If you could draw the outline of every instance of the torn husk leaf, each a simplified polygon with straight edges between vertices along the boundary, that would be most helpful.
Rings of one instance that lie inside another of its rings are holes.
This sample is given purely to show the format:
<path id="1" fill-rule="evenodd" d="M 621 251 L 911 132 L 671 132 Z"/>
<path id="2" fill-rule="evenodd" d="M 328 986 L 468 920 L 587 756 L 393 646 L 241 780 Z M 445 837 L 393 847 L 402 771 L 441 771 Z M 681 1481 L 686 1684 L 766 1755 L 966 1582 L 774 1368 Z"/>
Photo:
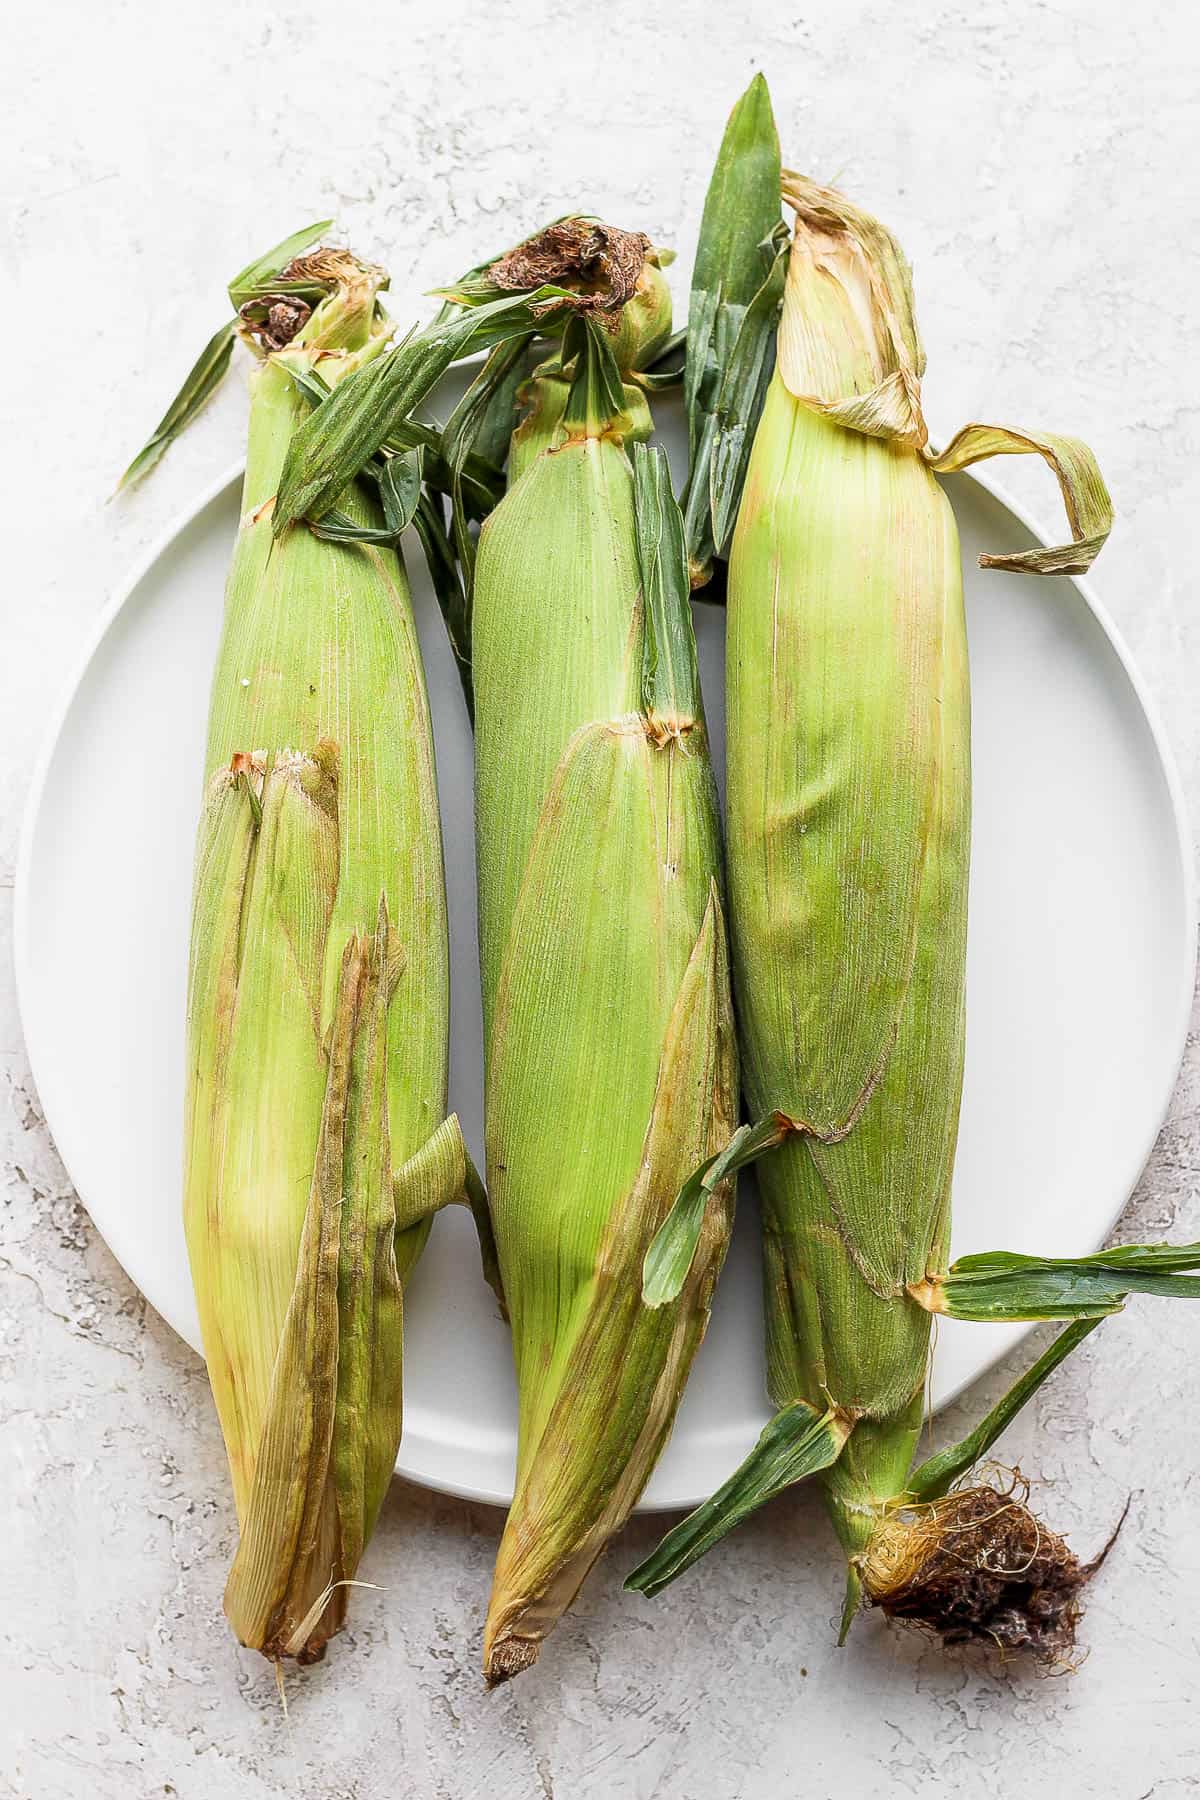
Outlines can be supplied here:
<path id="1" fill-rule="evenodd" d="M 647 1249 L 694 1165 L 720 1150 L 736 1125 L 736 1083 L 715 791 L 698 691 L 680 518 L 661 458 L 635 441 L 650 422 L 636 373 L 669 336 L 669 306 L 657 267 L 647 258 L 615 333 L 590 314 L 579 315 L 528 387 L 529 416 L 514 438 L 509 494 L 484 525 L 476 561 L 472 649 L 476 712 L 476 788 L 486 1060 L 486 1135 L 489 1193 L 518 1374 L 519 1442 L 515 1495 L 499 1551 L 485 1635 L 485 1672 L 494 1683 L 526 1668 L 644 1487 L 670 1430 L 730 1236 L 733 1195 L 725 1182 L 708 1195 L 675 1296 L 657 1308 L 643 1304 L 640 1277 Z"/>
<path id="2" fill-rule="evenodd" d="M 386 331 L 373 298 L 383 277 L 340 252 L 311 252 L 253 267 L 238 278 L 243 336 L 256 353 L 242 514 L 213 683 L 194 897 L 188 1009 L 185 1225 L 209 1371 L 230 1463 L 241 1537 L 225 1600 L 239 1637 L 271 1657 L 315 1658 L 338 1627 L 393 1466 L 401 1429 L 402 1289 L 438 1205 L 466 1197 L 467 1163 L 456 1121 L 444 1121 L 447 1053 L 447 947 L 439 824 L 427 703 L 403 565 L 390 548 L 296 532 L 273 546 L 270 504 L 291 433 L 309 410 L 304 381 L 333 385 L 377 356 Z M 347 519 L 367 532 L 385 523 L 369 492 L 350 489 L 339 500 Z M 283 330 L 272 295 L 305 312 L 283 349 L 268 348 Z"/>

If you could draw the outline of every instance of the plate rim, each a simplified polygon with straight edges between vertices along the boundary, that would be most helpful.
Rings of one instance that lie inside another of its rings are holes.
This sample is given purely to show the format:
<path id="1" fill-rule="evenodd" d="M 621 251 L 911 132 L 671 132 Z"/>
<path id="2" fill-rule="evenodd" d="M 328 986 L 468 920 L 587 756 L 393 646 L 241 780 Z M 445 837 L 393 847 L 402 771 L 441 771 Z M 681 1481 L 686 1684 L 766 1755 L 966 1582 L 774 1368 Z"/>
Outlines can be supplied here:
<path id="1" fill-rule="evenodd" d="M 60 739 L 97 651 L 138 588 L 181 536 L 244 472 L 244 458 L 237 458 L 204 484 L 195 498 L 178 511 L 110 591 L 93 622 L 48 713 L 31 774 L 18 835 L 13 890 L 12 956 L 18 1017 L 43 1119 L 71 1184 L 97 1232 L 129 1280 L 176 1336 L 193 1348 L 124 1260 L 120 1221 L 109 1217 L 102 1201 L 98 1211 L 73 1172 L 69 1129 L 64 1142 L 52 1119 L 53 1103 L 46 1099 L 38 1064 L 45 1071 L 49 1057 L 42 1055 L 32 993 L 33 977 L 30 917 L 33 848 L 45 792 Z M 1123 1195 L 1103 1232 L 1101 1242 L 1122 1214 L 1152 1154 L 1176 1091 L 1191 1021 L 1197 969 L 1197 871 L 1190 816 L 1177 761 L 1158 706 L 1119 627 L 1086 576 L 1068 576 L 1118 660 L 1147 725 L 1169 799 L 1183 887 L 1183 943 L 1170 1078 L 1160 1099 Z M 470 1485 L 407 1461 L 403 1440 L 395 1472 L 421 1486 L 469 1501 L 506 1507 L 511 1497 L 496 1488 Z M 1043 547 L 1054 539 L 991 472 L 970 469 L 956 472 L 997 502 Z M 1033 1323 L 1015 1326 L 981 1370 L 959 1382 L 940 1402 L 939 1412 L 986 1376 L 1036 1328 Z M 700 1501 L 696 1500 L 639 1500 L 636 1512 L 679 1511 Z"/>

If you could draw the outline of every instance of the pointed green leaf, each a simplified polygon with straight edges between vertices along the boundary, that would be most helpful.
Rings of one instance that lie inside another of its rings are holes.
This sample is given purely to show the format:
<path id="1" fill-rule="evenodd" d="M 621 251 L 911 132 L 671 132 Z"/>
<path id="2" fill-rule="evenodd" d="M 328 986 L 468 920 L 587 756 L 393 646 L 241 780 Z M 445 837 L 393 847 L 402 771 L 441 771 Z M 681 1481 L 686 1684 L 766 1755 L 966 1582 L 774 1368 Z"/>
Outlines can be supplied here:
<path id="1" fill-rule="evenodd" d="M 844 1646 L 862 1601 L 862 1578 L 856 1565 L 851 1561 L 846 1567 L 846 1584 L 837 1640 L 838 1648 Z"/>
<path id="2" fill-rule="evenodd" d="M 576 355 L 576 371 L 568 395 L 563 423 L 568 426 L 582 427 L 588 435 L 603 435 L 625 412 L 624 389 L 607 330 L 588 315 L 577 315 L 569 324 L 564 344 L 564 357 Z"/>
<path id="3" fill-rule="evenodd" d="M 387 526 L 397 540 L 412 522 L 420 499 L 422 482 L 423 452 L 418 449 L 384 457 L 379 474 L 379 485 L 381 501 Z"/>
<path id="4" fill-rule="evenodd" d="M 724 1150 L 698 1167 L 685 1183 L 648 1250 L 643 1265 L 642 1299 L 647 1306 L 656 1307 L 675 1299 L 687 1278 L 709 1201 L 719 1187 L 783 1141 L 791 1127 L 781 1114 L 772 1114 L 753 1125 L 741 1125 Z"/>
<path id="5" fill-rule="evenodd" d="M 230 320 L 213 335 L 188 373 L 179 391 L 146 444 L 123 472 L 118 483 L 118 489 L 132 485 L 143 478 L 156 464 L 169 446 L 196 417 L 221 382 L 230 364 L 236 333 L 236 323 Z"/>
<path id="6" fill-rule="evenodd" d="M 1096 1319 L 1121 1310 L 1127 1294 L 1137 1292 L 1165 1297 L 1200 1298 L 1200 1275 L 1188 1271 L 1200 1271 L 1200 1244 L 1124 1246 L 1080 1258 L 1044 1259 L 1003 1252 L 983 1253 L 958 1260 L 946 1275 L 918 1284 L 913 1293 L 929 1310 L 964 1319 L 1014 1321 Z"/>
<path id="7" fill-rule="evenodd" d="M 558 296 L 558 290 L 539 289 L 527 294 L 506 295 L 469 310 L 462 309 L 414 334 L 340 381 L 327 402 L 310 414 L 293 435 L 283 467 L 271 526 L 277 537 L 302 516 L 321 516 L 389 438 L 404 426 L 451 364 L 476 350 L 543 327 L 535 308 Z"/>
<path id="8" fill-rule="evenodd" d="M 686 1570 L 741 1521 L 772 1497 L 836 1462 L 851 1432 L 852 1422 L 832 1408 L 823 1415 L 799 1399 L 775 1415 L 735 1474 L 710 1498 L 665 1536 L 657 1548 L 626 1579 L 624 1587 L 653 1597 Z"/>
<path id="9" fill-rule="evenodd" d="M 725 556 L 735 526 L 754 436 L 774 366 L 775 342 L 789 255 L 786 232 L 781 225 L 782 245 L 776 252 L 768 274 L 745 313 L 723 375 L 715 413 L 715 430 L 712 444 L 709 483 L 713 540 L 717 554 Z"/>
<path id="10" fill-rule="evenodd" d="M 691 282 L 692 290 L 720 296 L 727 303 L 748 305 L 764 278 L 760 245 L 770 237 L 780 218 L 781 156 L 768 85 L 762 73 L 756 73 L 730 113 L 707 191 Z"/>
<path id="11" fill-rule="evenodd" d="M 395 546 L 398 534 L 388 525 L 380 527 L 361 523 L 332 508 L 318 520 L 308 522 L 308 527 L 314 537 L 326 542 L 343 543 L 359 543 L 387 547 Z"/>
<path id="12" fill-rule="evenodd" d="M 1098 1317 L 1070 1323 L 1035 1363 L 1014 1384 L 978 1425 L 959 1442 L 928 1458 L 908 1477 L 907 1492 L 916 1503 L 926 1503 L 940 1498 L 979 1461 L 1053 1371 L 1101 1321 Z"/>
<path id="13" fill-rule="evenodd" d="M 716 433 L 716 413 L 726 369 L 746 311 L 760 291 L 775 250 L 763 257 L 780 222 L 781 162 L 779 144 L 766 82 L 758 73 L 737 103 L 729 119 L 707 193 L 691 287 L 684 397 L 689 433 L 689 476 L 682 500 L 689 559 L 698 580 L 705 577 L 713 552 L 710 492 L 710 460 Z"/>
<path id="14" fill-rule="evenodd" d="M 639 563 L 646 622 L 643 657 L 642 708 L 652 724 L 660 723 L 669 731 L 694 724 L 701 707 L 696 646 L 690 606 L 690 584 L 683 538 L 683 521 L 672 489 L 667 457 L 662 449 L 635 442 L 632 447 Z"/>
<path id="15" fill-rule="evenodd" d="M 533 334 L 519 334 L 492 350 L 487 360 L 447 422 L 441 440 L 443 456 L 448 470 L 454 540 L 463 575 L 468 615 L 475 560 L 475 542 L 469 528 L 471 513 L 467 508 L 463 474 L 470 453 L 477 445 L 487 458 L 502 464 L 517 417 L 516 390 L 523 374 L 526 353 Z M 502 488 L 494 496 L 498 502 Z"/>
<path id="16" fill-rule="evenodd" d="M 300 366 L 292 362 L 286 362 L 284 366 L 297 389 L 313 408 L 320 406 L 328 399 L 332 390 L 315 370 L 309 367 Z"/>
<path id="17" fill-rule="evenodd" d="M 638 384 L 649 392 L 664 391 L 682 385 L 686 362 L 687 331 L 686 327 L 674 333 L 648 367 L 638 372 L 637 377 Z"/>
<path id="18" fill-rule="evenodd" d="M 311 305 L 322 298 L 326 290 L 323 284 L 311 281 L 279 285 L 277 278 L 282 270 L 297 257 L 316 243 L 332 228 L 332 220 L 323 220 L 301 229 L 252 262 L 230 281 L 228 290 L 231 303 L 236 311 L 246 304 L 265 295 L 285 294 L 308 300 Z"/>

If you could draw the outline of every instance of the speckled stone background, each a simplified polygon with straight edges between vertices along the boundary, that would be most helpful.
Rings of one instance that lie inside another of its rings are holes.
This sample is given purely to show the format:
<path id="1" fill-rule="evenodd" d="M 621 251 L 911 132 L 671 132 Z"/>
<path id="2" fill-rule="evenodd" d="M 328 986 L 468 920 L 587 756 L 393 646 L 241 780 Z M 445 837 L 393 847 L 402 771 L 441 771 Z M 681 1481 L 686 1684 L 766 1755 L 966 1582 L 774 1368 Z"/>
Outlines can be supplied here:
<path id="1" fill-rule="evenodd" d="M 887 0 L 572 7 L 527 0 L 373 8 L 19 0 L 6 12 L 0 138 L 4 209 L 4 632 L 0 671 L 0 914 L 6 933 L 19 818 L 43 720 L 107 591 L 238 449 L 244 400 L 233 382 L 140 494 L 106 507 L 113 480 L 221 313 L 223 278 L 259 246 L 325 211 L 414 293 L 554 214 L 583 203 L 677 246 L 686 272 L 709 165 L 727 108 L 757 66 L 768 71 L 790 160 L 845 185 L 894 225 L 913 258 L 930 365 L 926 399 L 935 437 L 971 416 L 1069 427 L 1096 445 L 1121 513 L 1096 579 L 1163 710 L 1193 808 L 1200 799 L 1200 605 L 1193 560 L 1200 487 L 1196 23 L 1177 0 L 895 4 Z M 6 957 L 0 980 L 0 1418 L 0 1789 L 23 1800 L 275 1800 L 474 1800 L 726 1800 L 778 1796 L 1058 1794 L 1165 1800 L 1198 1786 L 1196 1694 L 1200 1672 L 1200 1316 L 1141 1300 L 1101 1329 L 1005 1441 L 1008 1454 L 1045 1485 L 1044 1511 L 1090 1552 L 1131 1494 L 1130 1520 L 1087 1607 L 1084 1666 L 1070 1678 L 966 1664 L 868 1618 L 839 1653 L 829 1625 L 839 1599 L 827 1531 L 814 1498 L 786 1495 L 655 1605 L 619 1594 L 619 1575 L 656 1529 L 642 1520 L 595 1575 L 538 1669 L 491 1697 L 479 1681 L 479 1628 L 500 1515 L 395 1483 L 363 1574 L 388 1590 L 358 1596 L 354 1624 L 325 1667 L 291 1677 L 286 1722 L 268 1671 L 232 1643 L 219 1609 L 234 1520 L 203 1367 L 145 1305 L 89 1225 L 48 1136 L 26 1061 Z M 1200 1056 L 1192 1045 L 1164 1132 L 1119 1233 L 1200 1238 Z M 1055 517 L 1045 478 L 1012 464 L 1004 477 L 1047 522 Z M 941 1423 L 958 1428 L 1002 1388 L 1000 1370 Z"/>

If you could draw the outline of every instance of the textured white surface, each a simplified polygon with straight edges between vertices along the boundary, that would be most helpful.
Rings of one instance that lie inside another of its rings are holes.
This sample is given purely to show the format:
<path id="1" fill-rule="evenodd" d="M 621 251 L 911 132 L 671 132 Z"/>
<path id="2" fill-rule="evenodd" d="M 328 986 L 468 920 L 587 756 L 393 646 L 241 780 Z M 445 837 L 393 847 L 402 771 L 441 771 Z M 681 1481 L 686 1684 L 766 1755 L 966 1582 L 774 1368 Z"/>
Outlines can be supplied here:
<path id="1" fill-rule="evenodd" d="M 1200 799 L 1200 626 L 1189 551 L 1200 501 L 1195 143 L 1197 29 L 1174 0 L 967 6 L 836 3 L 634 10 L 622 0 L 578 14 L 538 4 L 276 13 L 216 0 L 196 8 L 60 0 L 18 7 L 7 33 L 0 155 L 5 198 L 7 590 L 0 682 L 0 882 L 9 884 L 20 810 L 44 716 L 106 591 L 237 449 L 243 405 L 233 383 L 144 491 L 106 508 L 112 480 L 222 311 L 221 278 L 301 219 L 331 211 L 355 244 L 388 258 L 398 291 L 429 284 L 551 214 L 584 203 L 678 246 L 684 270 L 723 114 L 755 66 L 767 69 L 791 161 L 844 183 L 895 227 L 915 261 L 935 436 L 971 416 L 1076 429 L 1097 447 L 1121 514 L 1095 579 L 1162 708 L 1193 808 Z M 268 1673 L 230 1642 L 218 1605 L 233 1532 L 223 1460 L 201 1365 L 138 1299 L 88 1225 L 53 1153 L 33 1090 L 3 966 L 0 1266 L 0 1694 L 0 1790 L 24 1800 L 443 1797 L 672 1800 L 867 1793 L 1178 1795 L 1194 1787 L 1200 1544 L 1195 1314 L 1141 1300 L 1095 1335 L 1004 1442 L 1007 1454 L 1045 1484 L 1044 1511 L 1089 1551 L 1131 1492 L 1130 1520 L 1087 1607 L 1084 1668 L 1063 1681 L 951 1662 L 919 1640 L 864 1619 L 842 1653 L 831 1646 L 838 1580 L 815 1500 L 786 1496 L 655 1604 L 620 1595 L 619 1574 L 652 1540 L 654 1521 L 639 1522 L 596 1573 L 538 1669 L 490 1698 L 478 1679 L 478 1635 L 499 1515 L 395 1484 L 363 1574 L 389 1590 L 358 1595 L 354 1626 L 322 1668 L 292 1678 L 285 1724 Z M 1192 1050 L 1163 1135 L 1120 1233 L 1200 1238 L 1200 1056 Z M 1005 479 L 1049 521 L 1051 497 L 1036 475 L 1015 464 Z M 966 1398 L 938 1434 L 961 1428 L 1001 1389 L 998 1375 Z M 112 771 L 137 805 L 137 769 Z"/>

